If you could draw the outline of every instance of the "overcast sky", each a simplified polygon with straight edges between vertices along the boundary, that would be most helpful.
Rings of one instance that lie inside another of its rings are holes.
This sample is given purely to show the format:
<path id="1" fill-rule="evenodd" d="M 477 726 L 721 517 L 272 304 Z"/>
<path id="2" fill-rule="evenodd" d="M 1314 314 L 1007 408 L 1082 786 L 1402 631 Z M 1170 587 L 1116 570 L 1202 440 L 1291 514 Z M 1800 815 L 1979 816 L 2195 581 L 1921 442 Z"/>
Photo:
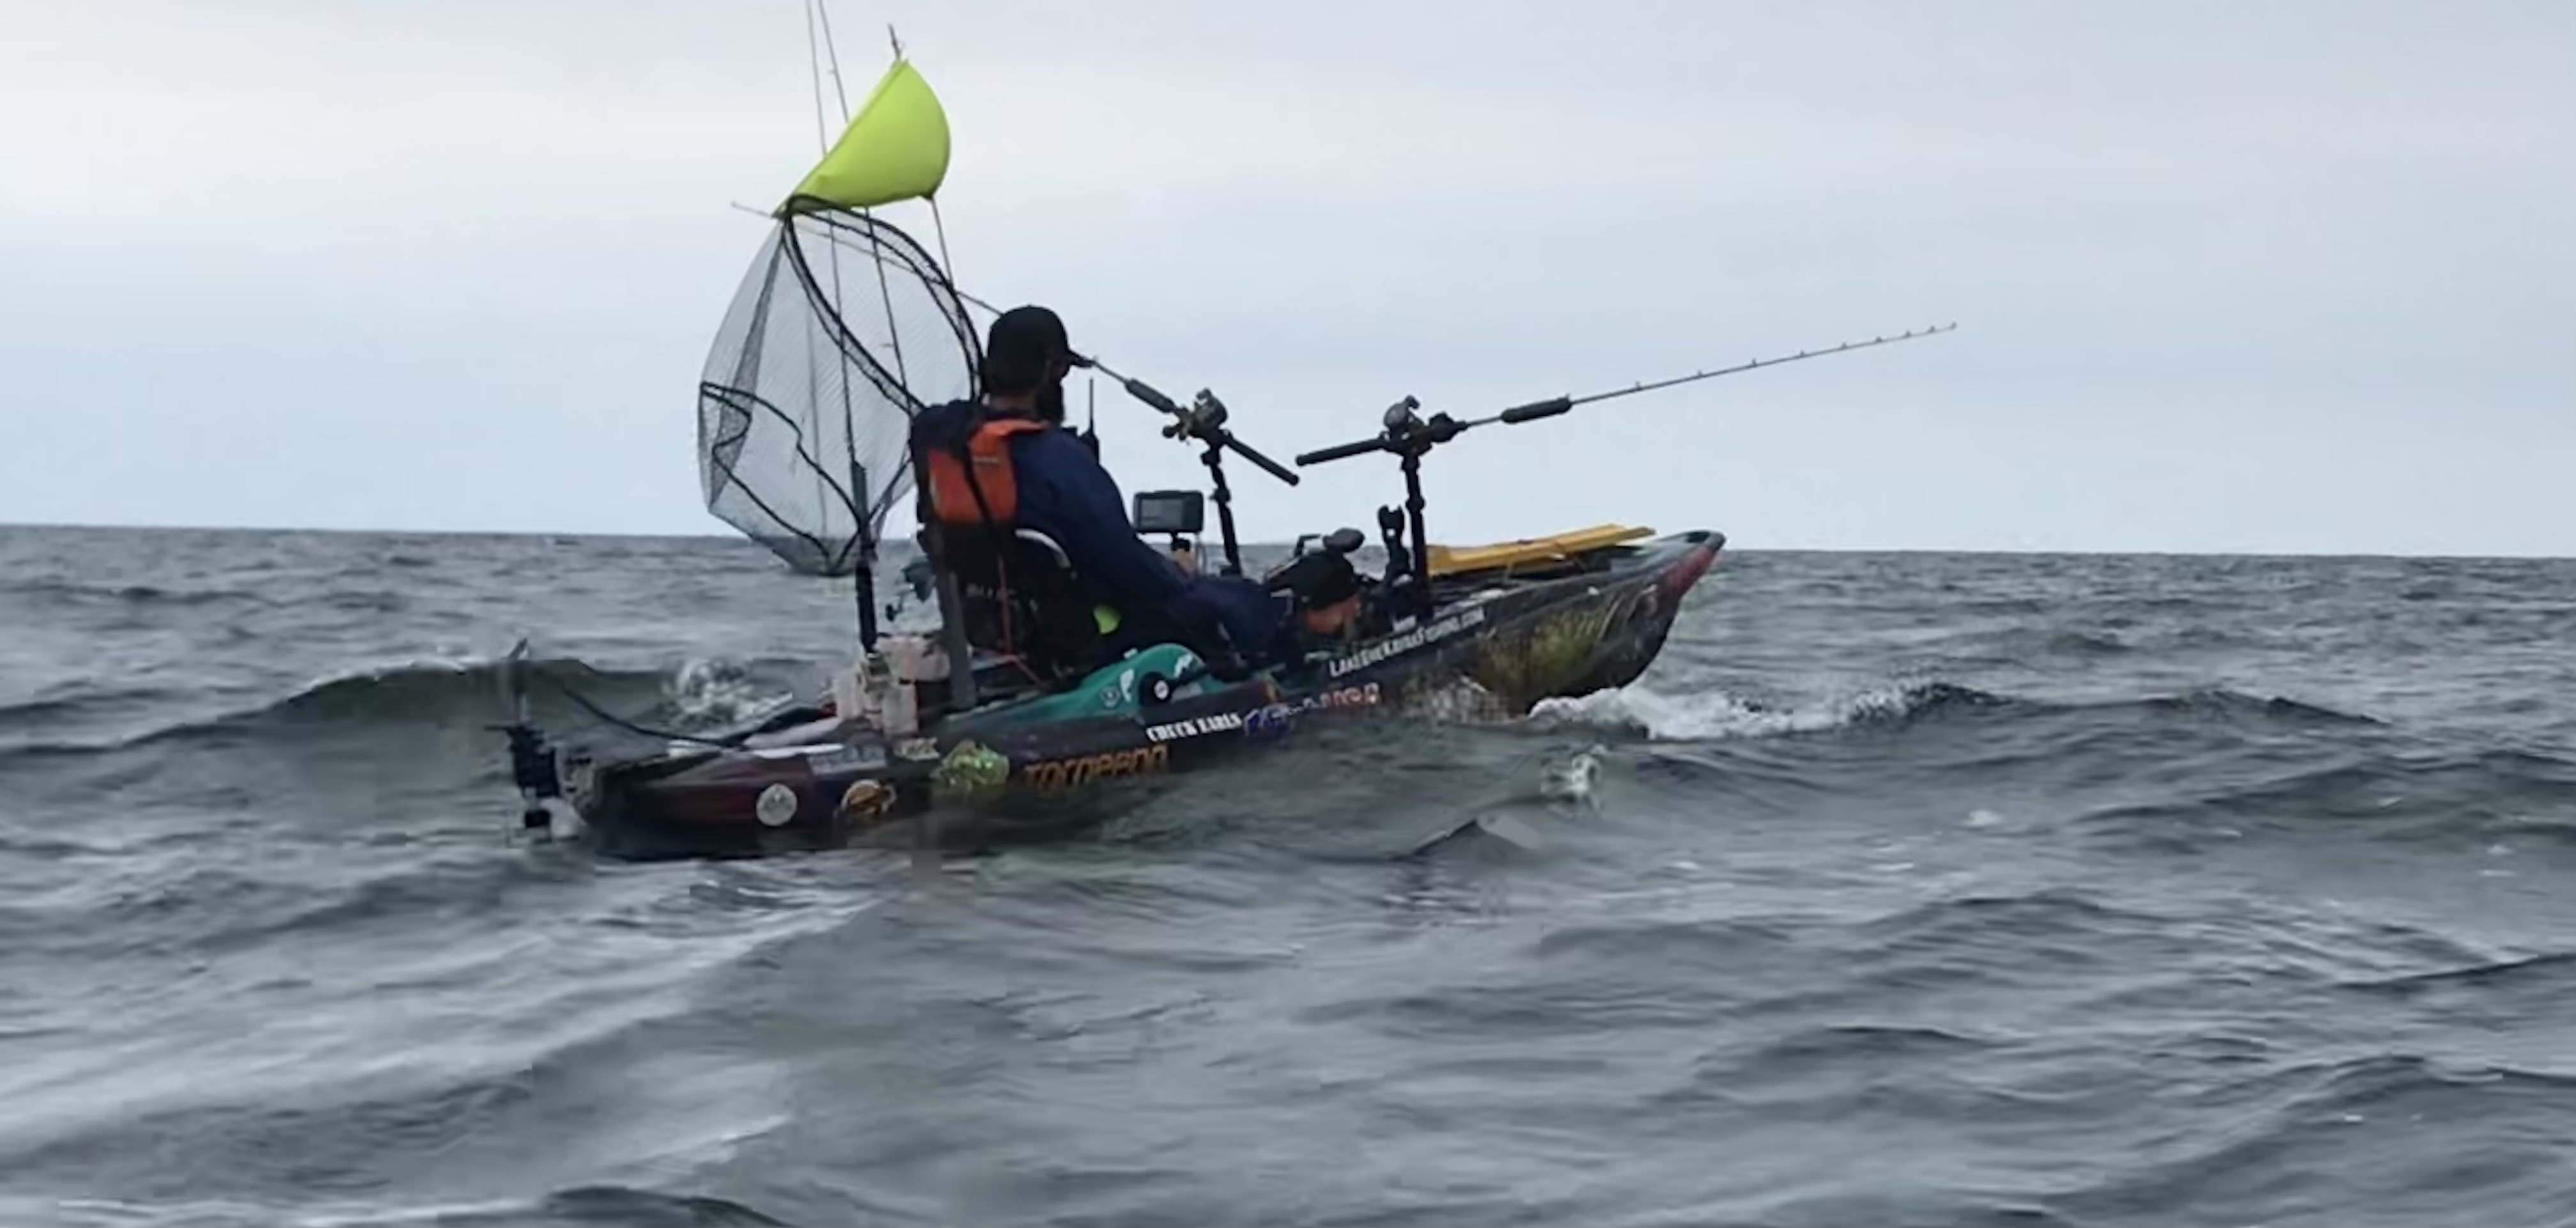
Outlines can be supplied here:
<path id="1" fill-rule="evenodd" d="M 1247 439 L 1280 457 L 1360 435 L 1403 393 L 1460 414 L 1955 319 L 1958 333 L 1627 400 L 1461 440 L 1428 470 L 1435 538 L 1493 538 L 1609 521 L 1724 529 L 1739 546 L 2576 554 L 2576 7 L 2561 3 L 1648 3 L 831 0 L 853 97 L 883 70 L 890 21 L 951 113 L 956 153 L 942 201 L 960 284 L 986 299 L 1057 306 L 1080 345 L 1176 394 L 1216 387 Z M 817 156 L 801 0 L 0 1 L 0 521 L 724 533 L 698 502 L 694 390 L 708 342 L 765 227 L 731 204 L 773 205 Z M 1314 469 L 1294 492 L 1238 465 L 1238 516 L 1256 539 L 1357 524 L 1401 491 L 1391 460 Z M 1196 482 L 1197 458 L 1104 387 L 1105 455 L 1128 490 Z M 891 219 L 929 237 L 917 204 Z"/>

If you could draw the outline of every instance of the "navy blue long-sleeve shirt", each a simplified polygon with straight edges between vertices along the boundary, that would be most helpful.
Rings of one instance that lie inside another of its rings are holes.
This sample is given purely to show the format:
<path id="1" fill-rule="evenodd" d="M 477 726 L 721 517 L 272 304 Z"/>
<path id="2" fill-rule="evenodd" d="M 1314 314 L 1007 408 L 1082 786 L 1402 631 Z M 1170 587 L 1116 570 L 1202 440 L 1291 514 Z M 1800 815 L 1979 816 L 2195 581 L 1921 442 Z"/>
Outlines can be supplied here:
<path id="1" fill-rule="evenodd" d="M 1285 612 L 1257 583 L 1237 577 L 1192 576 L 1136 533 L 1121 490 L 1088 447 L 1061 425 L 1009 437 L 1017 497 L 1017 522 L 1055 539 L 1073 565 L 1109 604 L 1124 611 L 1171 609 L 1180 614 L 1203 613 L 1219 620 L 1241 654 L 1255 661 L 1276 657 L 1285 645 Z M 925 409 L 920 428 L 934 439 L 961 433 L 979 406 L 968 400 Z"/>

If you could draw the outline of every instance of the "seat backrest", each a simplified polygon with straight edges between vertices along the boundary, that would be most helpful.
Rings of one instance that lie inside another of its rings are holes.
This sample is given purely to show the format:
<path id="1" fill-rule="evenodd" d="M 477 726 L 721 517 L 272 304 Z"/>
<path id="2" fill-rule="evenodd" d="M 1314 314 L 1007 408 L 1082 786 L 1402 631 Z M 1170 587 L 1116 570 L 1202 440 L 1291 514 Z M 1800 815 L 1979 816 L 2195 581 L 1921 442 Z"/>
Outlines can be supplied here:
<path id="1" fill-rule="evenodd" d="M 1059 544 L 1040 531 L 1023 526 L 995 527 L 950 525 L 942 527 L 942 557 L 957 581 L 967 641 L 976 650 L 1017 657 L 1050 684 L 1078 677 L 1108 655 L 1094 611 L 1097 602 Z"/>

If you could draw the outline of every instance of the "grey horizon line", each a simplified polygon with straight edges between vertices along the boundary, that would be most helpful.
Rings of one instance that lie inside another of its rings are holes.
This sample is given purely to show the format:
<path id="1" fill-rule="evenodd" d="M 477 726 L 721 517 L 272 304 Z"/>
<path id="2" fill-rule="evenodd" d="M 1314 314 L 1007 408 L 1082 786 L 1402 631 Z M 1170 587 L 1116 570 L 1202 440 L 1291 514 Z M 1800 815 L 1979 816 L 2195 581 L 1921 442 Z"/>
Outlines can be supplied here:
<path id="1" fill-rule="evenodd" d="M 2576 562 L 2576 554 L 2514 553 L 2374 552 L 2274 549 L 2117 549 L 1909 546 L 1746 546 L 1726 530 L 1714 530 L 1727 537 L 1723 554 L 2048 558 L 2175 559 L 2300 561 L 2499 562 L 2535 563 Z M 726 542 L 763 552 L 759 542 L 734 532 L 666 533 L 599 530 L 366 528 L 338 526 L 200 525 L 168 523 L 0 520 L 0 533 L 24 531 L 123 533 L 152 535 L 287 536 L 483 539 L 553 538 L 604 541 Z M 1245 539 L 1238 543 L 1246 549 L 1293 549 L 1294 541 Z M 847 574 L 813 575 L 780 565 L 781 574 L 829 582 L 849 578 Z M 1200 534 L 1202 556 L 1220 548 L 1214 535 Z M 917 549 L 906 539 L 882 543 L 886 551 Z M 1381 542 L 1369 540 L 1363 550 L 1379 549 Z M 1532 539 L 1494 538 L 1495 543 Z"/>

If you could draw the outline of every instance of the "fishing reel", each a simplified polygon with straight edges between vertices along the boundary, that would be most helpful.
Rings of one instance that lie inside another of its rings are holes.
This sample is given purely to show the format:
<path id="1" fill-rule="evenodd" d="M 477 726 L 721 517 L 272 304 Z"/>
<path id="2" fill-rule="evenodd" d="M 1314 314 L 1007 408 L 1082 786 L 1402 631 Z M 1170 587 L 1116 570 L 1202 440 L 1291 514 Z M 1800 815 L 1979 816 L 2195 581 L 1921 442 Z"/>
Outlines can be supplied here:
<path id="1" fill-rule="evenodd" d="M 1267 591 L 1292 593 L 1302 608 L 1341 600 L 1339 576 L 1357 576 L 1348 558 L 1367 541 L 1359 530 L 1346 527 L 1325 534 L 1305 533 L 1295 539 L 1290 557 L 1265 573 L 1262 583 Z M 1320 549 L 1309 549 L 1310 542 Z"/>
<path id="2" fill-rule="evenodd" d="M 1222 444 L 1223 435 L 1219 432 L 1230 416 L 1227 407 L 1208 389 L 1200 389 L 1186 409 L 1175 406 L 1172 412 L 1173 420 L 1160 430 L 1164 437 L 1176 440 L 1192 440 Z"/>
<path id="3" fill-rule="evenodd" d="M 1383 436 L 1361 451 L 1382 450 L 1409 457 L 1417 457 L 1436 445 L 1454 439 L 1467 428 L 1468 424 L 1455 419 L 1445 412 L 1436 412 L 1427 420 L 1419 415 L 1421 405 L 1417 397 L 1408 395 L 1388 407 L 1382 416 Z"/>
<path id="4" fill-rule="evenodd" d="M 1291 560 L 1307 555 L 1309 542 L 1319 545 L 1326 552 L 1341 555 L 1347 555 L 1356 551 L 1366 542 L 1359 530 L 1345 527 L 1326 534 L 1307 533 L 1299 535 L 1292 546 Z"/>
<path id="5" fill-rule="evenodd" d="M 1208 466 L 1222 478 L 1217 454 L 1230 450 L 1292 487 L 1300 482 L 1298 474 L 1239 441 L 1223 426 L 1229 415 L 1224 405 L 1210 390 L 1202 389 L 1194 398 L 1191 406 L 1186 409 L 1162 392 L 1138 380 L 1122 376 L 1092 359 L 1082 358 L 1079 363 L 1116 379 L 1131 396 L 1175 420 L 1162 431 L 1170 439 L 1194 439 L 1207 445 Z"/>
<path id="6" fill-rule="evenodd" d="M 1201 389 L 1186 408 L 1151 386 L 1126 378 L 1086 359 L 1086 363 L 1118 379 L 1132 396 L 1172 418 L 1160 433 L 1175 441 L 1193 441 L 1204 445 L 1203 461 L 1210 474 L 1225 554 L 1221 575 L 1242 575 L 1239 546 L 1231 509 L 1231 494 L 1223 467 L 1223 454 L 1230 450 L 1290 486 L 1299 483 L 1298 475 L 1235 438 L 1225 425 L 1231 413 L 1210 389 Z"/>

